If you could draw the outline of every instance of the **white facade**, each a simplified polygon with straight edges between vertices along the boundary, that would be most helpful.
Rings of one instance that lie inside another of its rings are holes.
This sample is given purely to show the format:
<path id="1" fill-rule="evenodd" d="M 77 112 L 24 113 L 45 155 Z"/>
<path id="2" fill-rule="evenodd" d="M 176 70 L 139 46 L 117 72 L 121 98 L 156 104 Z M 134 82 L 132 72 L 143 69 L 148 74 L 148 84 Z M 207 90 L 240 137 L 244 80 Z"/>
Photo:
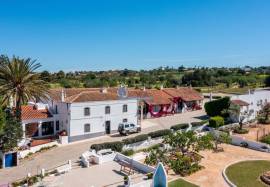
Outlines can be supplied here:
<path id="1" fill-rule="evenodd" d="M 125 121 L 133 123 L 137 126 L 137 99 L 121 99 L 123 100 L 103 101 L 92 102 L 74 103 L 70 103 L 69 113 L 70 113 L 68 121 L 69 121 L 68 129 L 66 129 L 68 133 L 70 141 L 74 141 L 102 135 L 109 134 L 117 132 L 119 124 L 125 120 Z M 89 107 L 90 111 L 90 115 L 84 115 L 84 109 Z M 86 123 L 90 125 L 90 131 L 85 133 L 85 127 Z M 110 113 L 106 114 L 105 109 L 106 107 L 110 107 Z M 125 104 L 128 107 L 126 112 L 122 111 Z"/>
<path id="2" fill-rule="evenodd" d="M 255 90 L 254 92 L 250 92 L 247 94 L 240 95 L 236 95 L 231 97 L 231 100 L 241 100 L 246 102 L 250 105 L 241 107 L 241 113 L 246 113 L 247 111 L 247 118 L 244 122 L 248 120 L 251 120 L 256 119 L 257 115 L 257 114 L 267 102 L 270 102 L 270 90 Z"/>
<path id="3" fill-rule="evenodd" d="M 98 101 L 76 102 L 57 102 L 52 100 L 46 101 L 43 105 L 47 107 L 52 115 L 52 117 L 43 119 L 38 119 L 24 120 L 22 124 L 24 132 L 26 125 L 33 123 L 38 123 L 38 135 L 34 138 L 40 138 L 44 137 L 41 128 L 43 123 L 50 121 L 53 125 L 53 133 L 49 135 L 55 135 L 59 132 L 65 130 L 68 136 L 68 141 L 71 142 L 90 138 L 100 136 L 105 134 L 109 134 L 116 133 L 118 129 L 119 124 L 123 122 L 129 122 L 138 125 L 137 121 L 138 101 L 136 98 L 126 98 L 122 99 L 112 100 Z M 86 107 L 89 111 L 89 115 L 85 115 L 85 111 Z M 104 111 L 107 106 L 107 113 Z M 41 104 L 37 104 L 37 106 L 41 106 Z"/>

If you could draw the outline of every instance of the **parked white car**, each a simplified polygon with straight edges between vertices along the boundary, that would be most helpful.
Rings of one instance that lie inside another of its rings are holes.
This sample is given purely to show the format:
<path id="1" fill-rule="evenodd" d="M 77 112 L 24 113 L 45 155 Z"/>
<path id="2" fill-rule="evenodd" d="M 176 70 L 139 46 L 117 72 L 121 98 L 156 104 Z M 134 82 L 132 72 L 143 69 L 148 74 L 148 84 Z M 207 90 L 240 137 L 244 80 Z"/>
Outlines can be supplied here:
<path id="1" fill-rule="evenodd" d="M 136 133 L 140 131 L 140 127 L 132 123 L 120 123 L 118 128 L 118 132 L 122 135 L 127 135 L 131 133 Z"/>

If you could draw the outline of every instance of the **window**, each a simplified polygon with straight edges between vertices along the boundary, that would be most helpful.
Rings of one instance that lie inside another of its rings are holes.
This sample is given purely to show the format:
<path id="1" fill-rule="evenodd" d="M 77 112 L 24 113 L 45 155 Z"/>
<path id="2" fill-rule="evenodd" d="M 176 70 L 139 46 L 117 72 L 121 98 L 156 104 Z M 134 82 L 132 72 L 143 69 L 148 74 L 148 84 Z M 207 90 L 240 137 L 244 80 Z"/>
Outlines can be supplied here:
<path id="1" fill-rule="evenodd" d="M 110 106 L 106 106 L 105 109 L 105 114 L 110 114 Z"/>
<path id="2" fill-rule="evenodd" d="M 86 133 L 90 132 L 90 124 L 85 124 L 84 127 L 84 132 Z"/>
<path id="3" fill-rule="evenodd" d="M 58 114 L 58 107 L 59 106 L 55 105 L 55 114 Z"/>
<path id="4" fill-rule="evenodd" d="M 59 131 L 60 129 L 59 121 L 56 121 L 56 131 Z"/>
<path id="5" fill-rule="evenodd" d="M 123 105 L 123 112 L 127 112 L 128 111 L 128 107 L 125 103 L 125 105 Z"/>
<path id="6" fill-rule="evenodd" d="M 134 124 L 130 124 L 130 127 L 133 128 L 136 126 Z"/>
<path id="7" fill-rule="evenodd" d="M 84 116 L 90 116 L 90 109 L 91 108 L 88 107 L 84 108 Z"/>
<path id="8" fill-rule="evenodd" d="M 125 119 L 123 119 L 123 123 L 127 122 L 128 121 L 125 117 Z"/>

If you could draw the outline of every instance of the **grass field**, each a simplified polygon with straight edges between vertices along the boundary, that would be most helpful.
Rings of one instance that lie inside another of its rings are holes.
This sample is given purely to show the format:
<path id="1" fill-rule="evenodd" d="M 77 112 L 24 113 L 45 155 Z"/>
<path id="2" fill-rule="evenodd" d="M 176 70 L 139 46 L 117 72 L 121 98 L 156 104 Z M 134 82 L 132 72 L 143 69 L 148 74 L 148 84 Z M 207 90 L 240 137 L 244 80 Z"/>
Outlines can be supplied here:
<path id="1" fill-rule="evenodd" d="M 259 160 L 255 161 L 246 161 L 237 163 L 232 165 L 227 168 L 226 173 L 227 176 L 231 182 L 232 182 L 239 187 L 263 187 L 267 186 L 265 185 L 260 181 L 259 176 L 264 172 L 268 170 L 270 170 L 270 161 L 262 161 Z"/>
<path id="2" fill-rule="evenodd" d="M 190 183 L 182 179 L 179 179 L 175 180 L 169 183 L 169 187 L 199 187 L 197 185 Z"/>

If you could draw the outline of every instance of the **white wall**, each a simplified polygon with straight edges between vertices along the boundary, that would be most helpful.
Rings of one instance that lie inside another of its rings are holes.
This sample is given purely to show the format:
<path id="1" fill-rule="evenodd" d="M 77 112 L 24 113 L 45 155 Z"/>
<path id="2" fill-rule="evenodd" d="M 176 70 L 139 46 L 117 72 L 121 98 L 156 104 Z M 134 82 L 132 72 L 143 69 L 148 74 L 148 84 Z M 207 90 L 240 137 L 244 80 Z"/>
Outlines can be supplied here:
<path id="1" fill-rule="evenodd" d="M 90 133 L 96 133 L 105 132 L 105 121 L 111 121 L 111 131 L 115 132 L 118 128 L 119 122 L 120 124 L 124 118 L 128 119 L 128 122 L 133 122 L 131 123 L 137 124 L 137 99 L 122 99 L 124 100 L 104 101 L 91 102 L 77 103 L 72 103 L 70 109 L 70 136 L 84 135 L 84 124 L 90 123 Z M 84 116 L 84 108 L 89 106 L 90 110 L 90 116 Z M 128 104 L 128 111 L 123 114 L 122 108 L 124 104 Z M 110 105 L 110 114 L 105 114 L 105 107 Z"/>
<path id="2" fill-rule="evenodd" d="M 244 101 L 248 103 L 249 103 L 248 110 L 251 111 L 253 110 L 254 112 L 250 117 L 250 119 L 255 119 L 256 115 L 257 117 L 257 112 L 261 110 L 263 104 L 264 105 L 266 102 L 270 102 L 270 91 L 268 90 L 256 90 L 258 91 L 254 91 L 254 93 L 239 95 L 232 96 L 231 100 L 239 99 Z"/>

